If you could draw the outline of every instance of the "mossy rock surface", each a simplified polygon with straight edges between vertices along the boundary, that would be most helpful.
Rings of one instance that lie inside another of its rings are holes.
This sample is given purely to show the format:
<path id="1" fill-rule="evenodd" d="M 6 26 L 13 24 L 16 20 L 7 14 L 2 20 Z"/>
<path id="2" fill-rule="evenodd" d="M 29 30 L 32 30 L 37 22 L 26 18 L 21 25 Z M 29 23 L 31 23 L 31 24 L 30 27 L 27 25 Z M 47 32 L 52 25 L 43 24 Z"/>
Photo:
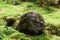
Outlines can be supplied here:
<path id="1" fill-rule="evenodd" d="M 35 12 L 28 12 L 24 14 L 21 18 L 19 24 L 18 24 L 16 29 L 20 32 L 22 32 L 26 34 L 36 35 L 43 34 L 43 32 L 45 25 L 44 20 L 41 14 L 39 14 Z"/>

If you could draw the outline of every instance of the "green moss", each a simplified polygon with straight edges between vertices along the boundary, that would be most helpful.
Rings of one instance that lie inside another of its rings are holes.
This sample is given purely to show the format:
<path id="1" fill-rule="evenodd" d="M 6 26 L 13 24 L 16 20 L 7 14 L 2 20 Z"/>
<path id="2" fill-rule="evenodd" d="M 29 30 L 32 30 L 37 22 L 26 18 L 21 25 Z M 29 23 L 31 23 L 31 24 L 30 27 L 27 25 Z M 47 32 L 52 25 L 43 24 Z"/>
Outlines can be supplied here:
<path id="1" fill-rule="evenodd" d="M 60 9 L 58 9 L 51 7 L 51 10 L 53 11 L 47 10 L 41 7 L 37 7 L 39 6 L 32 3 L 28 2 L 27 3 L 23 2 L 21 4 L 16 6 L 17 5 L 11 5 L 3 3 L 0 3 L 0 31 L 2 32 L 2 36 L 1 34 L 0 36 L 2 39 L 3 40 L 10 40 L 12 36 L 13 37 L 19 36 L 17 37 L 20 37 L 16 40 L 56 40 L 60 38 L 60 37 L 56 36 L 52 36 L 47 34 L 48 35 L 44 35 L 34 36 L 29 36 L 22 33 L 18 33 L 17 31 L 13 29 L 13 30 L 9 28 L 7 31 L 7 28 L 5 26 L 6 23 L 5 22 L 3 18 L 3 17 L 8 16 L 12 16 L 17 18 L 19 15 L 21 17 L 25 12 L 33 10 L 42 14 L 44 18 L 46 24 L 50 23 L 49 24 L 57 25 L 55 26 L 60 27 Z M 52 10 L 52 9 L 53 9 L 54 10 Z M 49 26 L 50 25 L 48 25 L 48 26 Z M 7 34 L 8 34 L 8 35 L 7 36 Z"/>

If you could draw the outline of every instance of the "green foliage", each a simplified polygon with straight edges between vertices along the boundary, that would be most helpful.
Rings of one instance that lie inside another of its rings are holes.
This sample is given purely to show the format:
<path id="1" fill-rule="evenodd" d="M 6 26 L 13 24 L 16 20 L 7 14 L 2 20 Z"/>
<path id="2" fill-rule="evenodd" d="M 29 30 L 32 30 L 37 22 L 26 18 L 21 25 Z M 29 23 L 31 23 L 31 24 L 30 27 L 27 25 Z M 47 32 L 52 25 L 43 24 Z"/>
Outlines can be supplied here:
<path id="1" fill-rule="evenodd" d="M 52 4 L 56 4 L 60 1 L 58 0 L 50 0 L 49 2 Z"/>
<path id="2" fill-rule="evenodd" d="M 14 0 L 0 0 L 0 2 L 6 3 L 9 4 L 13 4 Z M 15 1 L 18 3 L 20 3 L 20 1 L 18 0 Z"/>
<path id="3" fill-rule="evenodd" d="M 44 18 L 45 22 L 48 26 L 46 27 L 49 27 L 48 23 L 51 24 L 56 25 L 57 29 L 58 28 L 60 27 L 60 9 L 55 9 L 57 8 L 49 7 L 51 8 L 51 12 L 50 10 L 43 9 L 45 8 L 39 7 L 39 6 L 34 4 L 30 2 L 22 2 L 21 4 L 16 6 L 17 5 L 11 5 L 3 3 L 0 3 L 0 39 L 3 40 L 14 40 L 12 39 L 16 38 L 16 40 L 56 40 L 60 39 L 60 36 L 56 36 L 52 35 L 52 36 L 48 34 L 48 31 L 47 34 L 37 35 L 39 36 L 33 36 L 27 35 L 23 33 L 20 33 L 13 29 L 14 28 L 6 27 L 5 24 L 6 24 L 3 18 L 3 17 L 8 16 L 12 16 L 17 18 L 17 17 L 21 17 L 24 13 L 24 12 L 31 11 L 33 10 L 42 14 Z M 58 32 L 60 32 L 59 30 Z M 18 18 L 18 19 L 19 19 L 20 18 Z M 17 37 L 18 37 L 18 38 L 17 39 Z"/>
<path id="4" fill-rule="evenodd" d="M 4 35 L 4 34 L 1 30 L 0 33 L 0 40 L 1 40 L 7 35 Z"/>
<path id="5" fill-rule="evenodd" d="M 33 40 L 50 40 L 50 36 L 46 35 L 45 35 L 41 34 L 43 35 L 31 37 L 32 39 Z"/>

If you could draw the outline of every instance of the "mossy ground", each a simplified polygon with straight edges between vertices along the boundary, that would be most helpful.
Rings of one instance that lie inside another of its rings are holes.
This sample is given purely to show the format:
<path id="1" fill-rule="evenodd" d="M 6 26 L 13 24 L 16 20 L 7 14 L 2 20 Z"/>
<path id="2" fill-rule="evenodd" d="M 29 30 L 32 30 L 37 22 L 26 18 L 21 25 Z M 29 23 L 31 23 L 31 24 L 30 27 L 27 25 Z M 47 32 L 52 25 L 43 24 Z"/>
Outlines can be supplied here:
<path id="1" fill-rule="evenodd" d="M 17 18 L 17 20 L 19 16 L 20 18 L 25 12 L 33 10 L 42 14 L 44 18 L 46 24 L 52 24 L 58 26 L 56 27 L 60 27 L 60 9 L 54 8 L 55 7 L 50 7 L 51 10 L 48 10 L 38 6 L 39 5 L 35 5 L 34 3 L 27 2 L 23 2 L 19 5 L 14 5 L 2 3 L 0 3 L 0 29 L 1 33 L 0 31 L 1 35 L 0 33 L 0 39 L 3 40 L 60 40 L 60 37 L 58 36 L 46 34 L 44 34 L 37 36 L 29 36 L 22 33 L 20 33 L 13 29 L 8 27 L 9 28 L 6 28 L 4 19 L 2 19 L 6 16 L 12 16 Z"/>

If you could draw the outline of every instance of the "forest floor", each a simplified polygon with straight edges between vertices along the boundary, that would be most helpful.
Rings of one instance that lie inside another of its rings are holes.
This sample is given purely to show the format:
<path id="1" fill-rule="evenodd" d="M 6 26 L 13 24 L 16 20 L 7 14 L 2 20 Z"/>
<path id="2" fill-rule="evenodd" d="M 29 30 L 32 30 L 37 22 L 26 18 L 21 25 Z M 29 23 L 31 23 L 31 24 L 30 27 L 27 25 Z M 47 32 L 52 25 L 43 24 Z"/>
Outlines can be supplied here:
<path id="1" fill-rule="evenodd" d="M 28 37 L 28 36 L 22 33 L 19 33 L 15 30 L 10 28 L 8 28 L 8 30 L 5 28 L 5 21 L 4 20 L 3 17 L 5 17 L 5 16 L 13 16 L 13 17 L 16 17 L 18 19 L 18 17 L 21 17 L 25 12 L 28 12 L 28 11 L 35 11 L 35 12 L 38 12 L 41 13 L 44 18 L 46 24 L 52 24 L 58 27 L 60 27 L 60 9 L 54 8 L 54 7 L 50 7 L 51 10 L 46 10 L 46 9 L 44 9 L 44 8 L 40 7 L 39 6 L 32 3 L 26 2 L 26 3 L 24 2 L 19 5 L 11 5 L 11 4 L 0 3 L 0 31 L 2 31 L 0 33 L 3 33 L 0 36 L 1 37 L 1 40 L 60 40 L 60 37 L 55 35 L 47 35 L 47 34 L 46 35 L 32 36 L 31 37 Z M 18 39 L 17 39 L 18 36 Z M 13 31 L 11 32 L 11 31 Z M 12 33 L 10 34 L 10 33 Z M 19 35 L 21 35 L 19 36 Z"/>

